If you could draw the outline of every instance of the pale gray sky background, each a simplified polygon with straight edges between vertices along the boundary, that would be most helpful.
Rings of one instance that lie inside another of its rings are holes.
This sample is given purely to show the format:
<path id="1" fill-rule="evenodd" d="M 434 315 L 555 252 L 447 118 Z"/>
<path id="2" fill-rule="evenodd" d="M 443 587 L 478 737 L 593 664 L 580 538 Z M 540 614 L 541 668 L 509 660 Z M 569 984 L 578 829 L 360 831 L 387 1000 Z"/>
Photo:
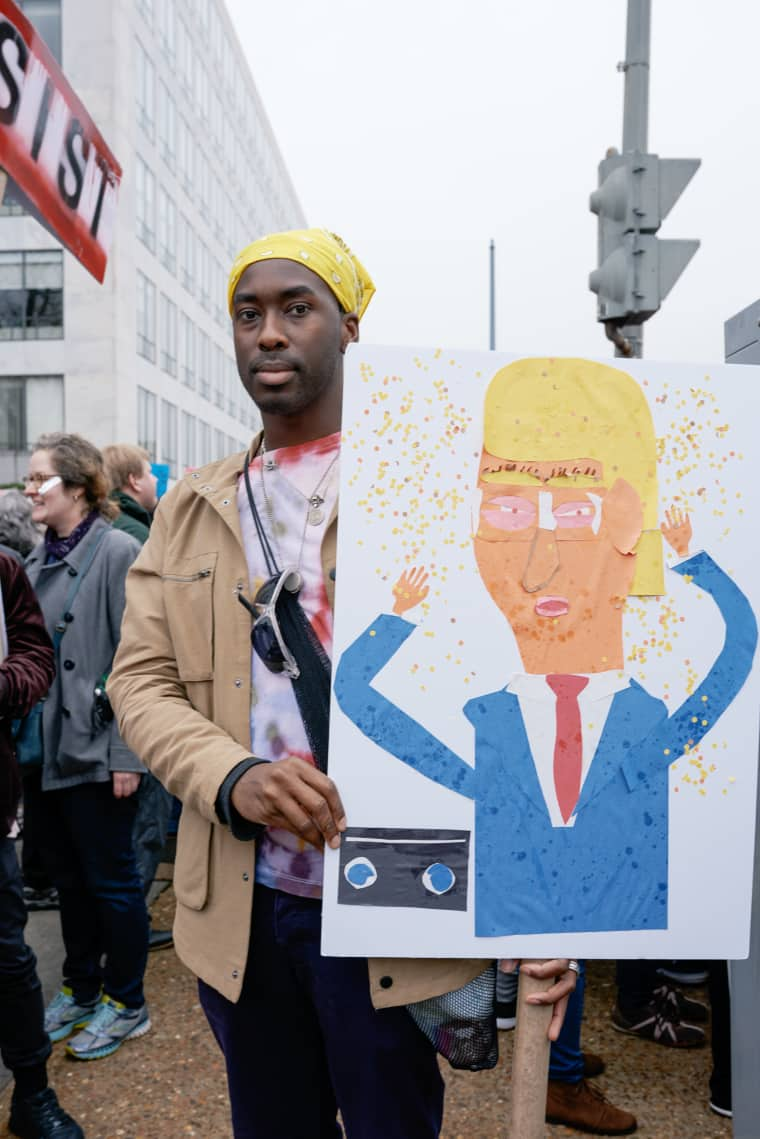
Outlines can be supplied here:
<path id="1" fill-rule="evenodd" d="M 308 221 L 340 232 L 363 260 L 379 288 L 362 326 L 366 342 L 488 347 L 488 242 L 497 243 L 497 348 L 522 353 L 611 356 L 586 279 L 596 263 L 596 220 L 587 207 L 605 149 L 622 143 L 623 76 L 615 68 L 625 54 L 626 0 L 390 0 L 368 5 L 339 0 L 226 0 Z M 703 245 L 645 331 L 645 356 L 651 359 L 723 360 L 723 320 L 760 296 L 760 161 L 757 142 L 760 117 L 760 5 L 755 0 L 652 0 L 649 149 L 663 157 L 700 157 L 702 166 L 660 230 L 661 237 L 699 238 Z"/>

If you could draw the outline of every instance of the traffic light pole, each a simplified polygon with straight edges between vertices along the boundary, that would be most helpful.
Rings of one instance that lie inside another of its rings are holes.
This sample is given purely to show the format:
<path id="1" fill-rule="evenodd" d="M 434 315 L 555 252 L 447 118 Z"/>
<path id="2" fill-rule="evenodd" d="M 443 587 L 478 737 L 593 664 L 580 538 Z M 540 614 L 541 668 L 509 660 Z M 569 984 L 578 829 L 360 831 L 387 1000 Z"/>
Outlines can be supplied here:
<path id="1" fill-rule="evenodd" d="M 633 152 L 647 153 L 648 144 L 648 129 L 651 17 L 651 0 L 627 0 L 626 58 L 621 67 L 625 74 L 622 149 L 624 155 Z M 615 342 L 615 357 L 641 358 L 643 354 L 643 322 L 612 330 L 606 325 L 607 336 Z"/>

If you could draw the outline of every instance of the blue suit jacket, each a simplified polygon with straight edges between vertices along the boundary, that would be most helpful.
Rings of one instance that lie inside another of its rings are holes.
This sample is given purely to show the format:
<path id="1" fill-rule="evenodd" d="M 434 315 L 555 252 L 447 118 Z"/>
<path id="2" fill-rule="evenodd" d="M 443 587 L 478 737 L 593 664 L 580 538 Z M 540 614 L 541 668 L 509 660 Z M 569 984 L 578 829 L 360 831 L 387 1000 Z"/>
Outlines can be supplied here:
<path id="1" fill-rule="evenodd" d="M 704 681 L 674 714 L 633 681 L 613 698 L 607 721 L 585 781 L 572 827 L 553 827 L 540 788 L 517 697 L 503 690 L 470 700 L 463 710 L 476 731 L 475 766 L 468 764 L 373 688 L 372 681 L 416 627 L 399 617 L 381 615 L 342 656 L 335 677 L 335 693 L 342 711 L 375 743 L 435 782 L 475 801 L 475 931 L 478 936 L 530 933 L 667 928 L 668 864 L 668 767 L 686 751 L 696 746 L 738 693 L 751 669 L 757 638 L 756 621 L 746 597 L 709 556 L 701 552 L 674 569 L 714 597 L 726 624 L 725 644 Z"/>

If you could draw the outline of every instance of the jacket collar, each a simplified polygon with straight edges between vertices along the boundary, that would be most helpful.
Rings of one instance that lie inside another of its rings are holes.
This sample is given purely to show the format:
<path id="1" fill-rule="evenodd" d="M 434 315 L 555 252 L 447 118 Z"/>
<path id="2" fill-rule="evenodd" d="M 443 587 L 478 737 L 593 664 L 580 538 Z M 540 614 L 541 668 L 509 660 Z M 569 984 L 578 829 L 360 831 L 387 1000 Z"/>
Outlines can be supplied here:
<path id="1" fill-rule="evenodd" d="M 242 548 L 243 542 L 237 506 L 237 487 L 248 454 L 255 454 L 260 444 L 263 433 L 259 432 L 253 439 L 248 452 L 240 452 L 186 474 L 182 480 L 193 494 L 206 500 L 209 504 L 220 516 L 232 532 Z"/>
<path id="2" fill-rule="evenodd" d="M 51 563 L 50 567 L 45 566 L 46 551 L 44 542 L 40 542 L 29 555 L 26 564 L 27 571 L 34 569 L 37 571 L 63 564 L 78 572 L 87 555 L 89 548 L 96 537 L 105 528 L 110 528 L 111 523 L 102 517 L 98 517 L 82 539 L 60 562 Z"/>
<path id="3" fill-rule="evenodd" d="M 141 504 L 130 495 L 120 490 L 113 491 L 110 497 L 119 507 L 121 512 L 141 522 L 149 528 L 151 524 L 151 515 Z"/>

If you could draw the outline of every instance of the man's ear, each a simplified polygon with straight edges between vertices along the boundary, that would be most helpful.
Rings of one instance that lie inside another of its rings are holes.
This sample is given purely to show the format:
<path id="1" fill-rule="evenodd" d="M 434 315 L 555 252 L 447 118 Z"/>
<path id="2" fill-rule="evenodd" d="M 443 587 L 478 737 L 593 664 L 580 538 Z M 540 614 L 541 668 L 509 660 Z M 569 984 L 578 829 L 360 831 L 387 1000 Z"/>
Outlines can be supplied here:
<path id="1" fill-rule="evenodd" d="M 640 497 L 634 487 L 624 479 L 617 479 L 603 499 L 602 515 L 605 526 L 616 549 L 623 554 L 633 554 L 643 529 L 643 509 Z"/>
<path id="2" fill-rule="evenodd" d="M 341 339 L 341 352 L 344 353 L 350 343 L 359 341 L 359 317 L 354 313 L 347 313 L 342 316 Z"/>
<path id="3" fill-rule="evenodd" d="M 139 488 L 137 485 L 140 476 L 135 476 L 134 473 L 130 472 L 127 479 L 127 484 L 130 493 L 134 494 L 139 492 Z"/>

